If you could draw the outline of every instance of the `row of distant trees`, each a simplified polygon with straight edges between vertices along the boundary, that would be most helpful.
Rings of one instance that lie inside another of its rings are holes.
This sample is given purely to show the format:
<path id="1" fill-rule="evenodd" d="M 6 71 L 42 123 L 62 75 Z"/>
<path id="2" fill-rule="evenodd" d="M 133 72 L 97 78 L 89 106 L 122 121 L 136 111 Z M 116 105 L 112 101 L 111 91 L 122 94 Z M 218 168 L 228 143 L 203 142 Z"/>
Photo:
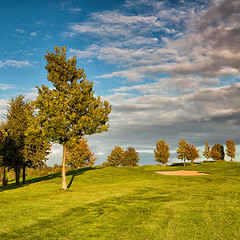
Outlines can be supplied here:
<path id="1" fill-rule="evenodd" d="M 178 142 L 177 155 L 178 159 L 184 161 L 184 167 L 185 165 L 186 160 L 191 161 L 192 165 L 194 161 L 195 160 L 200 157 L 199 151 L 195 146 L 188 143 L 187 143 L 185 139 L 184 138 Z M 215 161 L 220 160 L 225 160 L 225 156 L 224 149 L 223 145 L 218 143 L 216 144 L 211 148 L 211 146 L 209 145 L 207 140 L 205 140 L 205 149 L 203 153 L 203 157 L 205 157 L 207 161 L 211 158 Z M 154 150 L 154 153 L 156 161 L 160 163 L 165 164 L 168 162 L 170 155 L 169 145 L 162 139 L 163 140 L 159 140 L 156 144 L 156 150 Z M 235 160 L 236 153 L 236 149 L 234 140 L 227 140 L 226 143 L 226 153 L 231 159 L 232 162 L 234 158 Z"/>
<path id="2" fill-rule="evenodd" d="M 124 166 L 133 167 L 138 166 L 139 159 L 139 155 L 133 147 L 129 147 L 124 151 L 122 147 L 116 145 L 112 150 L 109 156 L 107 157 L 107 161 L 102 164 L 104 166 L 109 166 L 113 167 Z M 191 161 L 192 165 L 196 159 L 200 157 L 199 150 L 195 146 L 190 144 L 183 138 L 178 144 L 177 153 L 177 157 L 184 162 L 184 167 L 187 161 Z M 205 141 L 205 149 L 203 153 L 203 158 L 204 156 L 207 162 L 211 157 L 214 161 L 221 160 L 225 160 L 225 156 L 224 149 L 223 145 L 219 144 L 220 143 L 216 144 L 211 148 L 207 141 Z M 156 148 L 154 151 L 156 161 L 162 164 L 166 164 L 168 162 L 170 155 L 170 150 L 169 145 L 164 141 L 166 140 L 160 139 L 156 144 Z M 236 149 L 234 140 L 228 140 L 226 143 L 226 153 L 231 159 L 232 162 L 235 157 L 236 153 Z"/>

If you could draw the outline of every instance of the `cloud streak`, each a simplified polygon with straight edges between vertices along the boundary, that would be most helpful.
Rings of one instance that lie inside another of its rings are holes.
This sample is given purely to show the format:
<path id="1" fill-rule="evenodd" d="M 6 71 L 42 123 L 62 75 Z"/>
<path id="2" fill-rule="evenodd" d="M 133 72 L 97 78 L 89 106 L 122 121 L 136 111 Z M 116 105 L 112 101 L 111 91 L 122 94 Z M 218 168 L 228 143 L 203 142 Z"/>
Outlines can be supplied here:
<path id="1" fill-rule="evenodd" d="M 0 68 L 5 67 L 11 67 L 20 68 L 27 67 L 31 67 L 32 65 L 29 61 L 25 60 L 21 61 L 17 60 L 9 60 L 1 61 L 0 59 Z"/>

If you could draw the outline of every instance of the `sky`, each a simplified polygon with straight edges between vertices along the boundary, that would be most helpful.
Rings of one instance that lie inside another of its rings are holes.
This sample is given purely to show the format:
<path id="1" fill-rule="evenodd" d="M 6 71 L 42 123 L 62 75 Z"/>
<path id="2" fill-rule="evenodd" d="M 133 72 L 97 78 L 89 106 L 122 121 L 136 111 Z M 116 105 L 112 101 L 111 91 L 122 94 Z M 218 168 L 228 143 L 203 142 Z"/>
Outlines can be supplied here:
<path id="1" fill-rule="evenodd" d="M 54 46 L 67 46 L 67 58 L 77 56 L 77 66 L 84 69 L 88 79 L 94 83 L 95 96 L 100 95 L 102 100 L 107 100 L 112 106 L 109 124 L 109 131 L 97 135 L 87 136 L 91 149 L 98 158 L 96 165 L 105 161 L 115 145 L 120 145 L 125 149 L 131 145 L 140 153 L 140 164 L 156 164 L 153 151 L 159 139 L 163 139 L 169 144 L 171 153 L 170 163 L 176 162 L 176 151 L 179 141 L 183 138 L 202 152 L 206 139 L 212 147 L 216 143 L 224 144 L 229 139 L 234 140 L 237 146 L 237 157 L 239 161 L 240 147 L 240 78 L 240 0 L 107 0 L 97 1 L 75 0 L 37 0 L 0 0 L 1 5 L 0 12 L 0 115 L 2 120 L 9 100 L 21 94 L 33 101 L 37 96 L 36 86 L 51 85 L 47 80 L 46 61 L 43 54 L 54 51 Z M 61 164 L 62 147 L 54 144 L 47 165 Z"/>

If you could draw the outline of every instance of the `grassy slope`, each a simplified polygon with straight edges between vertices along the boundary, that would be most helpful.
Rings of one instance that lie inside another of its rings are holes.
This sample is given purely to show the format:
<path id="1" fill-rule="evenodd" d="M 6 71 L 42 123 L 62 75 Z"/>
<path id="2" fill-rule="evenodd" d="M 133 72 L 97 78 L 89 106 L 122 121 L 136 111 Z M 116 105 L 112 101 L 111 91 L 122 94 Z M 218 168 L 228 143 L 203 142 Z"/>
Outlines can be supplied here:
<path id="1" fill-rule="evenodd" d="M 181 167 L 144 166 L 136 168 L 87 168 L 70 172 L 67 178 L 69 183 L 74 176 L 71 187 L 65 191 L 61 189 L 61 179 L 58 174 L 46 177 L 29 179 L 27 185 L 17 188 L 12 185 L 0 189 L 0 239 L 127 239 L 232 239 L 239 239 L 240 231 L 240 163 L 219 162 L 198 164 L 193 166 Z M 157 170 L 181 170 L 179 169 L 198 170 L 212 174 L 207 176 L 165 176 L 153 172 Z"/>

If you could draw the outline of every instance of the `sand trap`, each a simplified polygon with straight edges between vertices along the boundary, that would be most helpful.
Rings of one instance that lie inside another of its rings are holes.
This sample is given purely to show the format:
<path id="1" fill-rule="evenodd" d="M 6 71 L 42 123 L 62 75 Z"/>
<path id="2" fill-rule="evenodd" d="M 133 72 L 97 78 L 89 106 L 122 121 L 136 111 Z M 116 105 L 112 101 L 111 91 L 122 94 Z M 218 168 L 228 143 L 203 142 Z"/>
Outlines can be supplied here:
<path id="1" fill-rule="evenodd" d="M 203 173 L 196 171 L 181 170 L 179 170 L 181 171 L 157 171 L 155 172 L 160 174 L 167 175 L 178 175 L 185 176 L 200 175 L 210 175 L 206 173 Z"/>

